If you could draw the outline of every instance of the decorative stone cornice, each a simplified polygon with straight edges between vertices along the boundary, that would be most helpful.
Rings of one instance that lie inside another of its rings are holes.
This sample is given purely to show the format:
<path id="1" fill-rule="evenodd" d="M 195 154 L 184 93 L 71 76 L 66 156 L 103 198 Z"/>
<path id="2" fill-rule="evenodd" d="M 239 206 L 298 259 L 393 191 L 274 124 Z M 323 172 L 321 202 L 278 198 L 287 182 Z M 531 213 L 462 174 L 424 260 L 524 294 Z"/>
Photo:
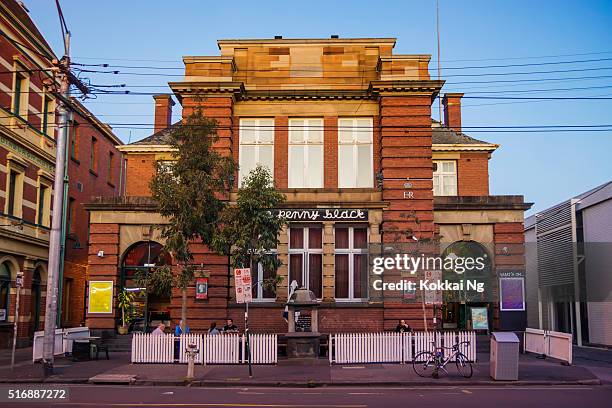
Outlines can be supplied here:
<path id="1" fill-rule="evenodd" d="M 169 145 L 161 145 L 133 144 L 128 145 L 119 145 L 115 147 L 122 152 L 127 154 L 132 153 L 164 153 L 177 151 Z"/>
<path id="2" fill-rule="evenodd" d="M 481 151 L 492 152 L 500 146 L 497 144 L 481 143 L 483 144 L 432 144 L 432 151 Z"/>
<path id="3" fill-rule="evenodd" d="M 241 100 L 352 100 L 375 99 L 375 97 L 365 90 L 330 90 L 308 89 L 286 89 L 280 90 L 250 90 L 241 96 Z"/>
<path id="4" fill-rule="evenodd" d="M 183 82 L 169 82 L 168 84 L 180 101 L 184 96 L 197 97 L 231 96 L 237 100 L 245 91 L 243 82 L 234 81 L 222 82 L 209 82 L 195 81 L 193 82 L 185 81 Z"/>
<path id="5" fill-rule="evenodd" d="M 119 196 L 105 197 L 99 196 L 101 197 L 93 197 L 92 202 L 84 204 L 85 209 L 92 211 L 146 211 L 157 212 L 158 208 L 156 203 L 152 197 L 138 196 Z"/>
<path id="6" fill-rule="evenodd" d="M 441 80 L 387 80 L 389 81 L 381 80 L 374 80 L 370 82 L 369 92 L 376 95 L 395 94 L 413 93 L 431 94 L 433 99 L 439 92 L 445 81 Z"/>
<path id="7" fill-rule="evenodd" d="M 520 210 L 525 211 L 531 208 L 533 204 L 524 202 L 524 197 L 520 195 L 515 195 L 493 196 L 438 196 L 434 197 L 434 211 L 445 210 L 484 210 L 488 209 L 495 210 Z"/>

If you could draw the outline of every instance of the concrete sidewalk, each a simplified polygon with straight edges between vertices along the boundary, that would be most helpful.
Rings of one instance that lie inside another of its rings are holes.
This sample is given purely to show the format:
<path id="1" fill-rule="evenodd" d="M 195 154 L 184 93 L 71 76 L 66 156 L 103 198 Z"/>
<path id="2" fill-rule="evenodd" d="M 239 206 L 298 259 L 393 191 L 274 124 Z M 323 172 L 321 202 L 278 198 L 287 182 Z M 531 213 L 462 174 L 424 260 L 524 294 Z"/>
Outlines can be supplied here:
<path id="1" fill-rule="evenodd" d="M 541 360 L 531 355 L 520 355 L 519 382 L 494 382 L 489 375 L 488 355 L 479 355 L 479 362 L 474 364 L 474 376 L 469 379 L 461 378 L 452 363 L 448 366 L 449 374 L 441 374 L 440 379 L 422 378 L 413 373 L 412 364 L 377 364 L 331 365 L 325 360 L 299 362 L 282 360 L 276 365 L 253 365 L 253 377 L 249 378 L 247 365 L 218 365 L 196 366 L 195 373 L 196 378 L 190 386 L 286 386 L 303 387 L 326 386 L 354 386 L 475 385 L 514 384 L 518 385 L 569 384 L 601 384 L 600 378 L 590 370 L 579 365 L 565 366 L 553 360 Z M 75 362 L 65 358 L 55 358 L 56 375 L 43 379 L 41 364 L 30 364 L 17 367 L 12 371 L 6 366 L 0 368 L 0 383 L 105 383 L 147 385 L 185 385 L 186 364 L 130 364 L 129 353 L 113 353 L 110 360 Z M 607 365 L 606 371 L 612 372 L 612 365 Z"/>

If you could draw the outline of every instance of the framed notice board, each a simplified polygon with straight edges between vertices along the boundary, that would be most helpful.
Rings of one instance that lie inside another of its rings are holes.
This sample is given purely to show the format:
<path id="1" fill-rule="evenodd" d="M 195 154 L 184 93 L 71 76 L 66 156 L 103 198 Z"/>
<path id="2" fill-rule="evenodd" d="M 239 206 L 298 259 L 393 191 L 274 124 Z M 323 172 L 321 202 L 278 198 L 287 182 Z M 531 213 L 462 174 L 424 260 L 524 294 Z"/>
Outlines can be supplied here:
<path id="1" fill-rule="evenodd" d="M 112 314 L 113 289 L 114 281 L 90 281 L 88 289 L 88 313 L 97 313 Z"/>

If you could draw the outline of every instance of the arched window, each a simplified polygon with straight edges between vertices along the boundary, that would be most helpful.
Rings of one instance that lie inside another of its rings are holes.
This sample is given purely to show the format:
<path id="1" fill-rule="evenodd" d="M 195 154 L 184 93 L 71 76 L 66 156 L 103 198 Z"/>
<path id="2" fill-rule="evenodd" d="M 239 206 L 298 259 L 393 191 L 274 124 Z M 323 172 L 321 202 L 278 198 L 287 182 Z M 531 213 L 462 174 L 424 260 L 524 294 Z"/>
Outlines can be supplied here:
<path id="1" fill-rule="evenodd" d="M 123 264 L 124 267 L 152 267 L 165 265 L 171 262 L 168 254 L 163 251 L 163 246 L 156 242 L 141 242 L 132 246 L 126 253 L 124 257 Z"/>
<path id="2" fill-rule="evenodd" d="M 475 241 L 458 241 L 449 245 L 442 253 L 441 259 L 454 258 L 458 261 L 453 263 L 454 267 L 445 267 L 443 271 L 443 279 L 453 282 L 470 279 L 484 284 L 485 291 L 480 293 L 468 290 L 465 288 L 463 292 L 449 291 L 445 293 L 446 301 L 482 301 L 486 298 L 485 294 L 490 290 L 490 282 L 492 267 L 492 260 L 486 248 L 481 244 Z M 468 259 L 473 259 L 476 265 L 467 269 L 463 263 Z"/>
<path id="3" fill-rule="evenodd" d="M 7 321 L 9 313 L 10 301 L 10 292 L 11 270 L 8 262 L 3 262 L 0 266 L 0 321 Z"/>
<path id="4" fill-rule="evenodd" d="M 171 257 L 158 242 L 137 242 L 125 252 L 122 263 L 121 272 L 121 288 L 135 293 L 131 308 L 128 312 L 131 322 L 130 331 L 144 331 L 148 328 L 154 326 L 160 321 L 165 322 L 169 321 L 170 294 L 164 295 L 153 293 L 144 286 L 149 286 L 148 279 L 155 270 L 162 266 L 171 264 Z"/>
<path id="5" fill-rule="evenodd" d="M 163 246 L 156 242 L 147 241 L 149 242 L 140 242 L 135 244 L 127 250 L 124 256 L 122 264 L 122 270 L 123 274 L 122 279 L 122 285 L 125 287 L 126 280 L 131 280 L 135 278 L 139 272 L 146 272 L 153 268 L 169 264 L 171 264 L 171 259 L 168 253 L 163 250 Z"/>

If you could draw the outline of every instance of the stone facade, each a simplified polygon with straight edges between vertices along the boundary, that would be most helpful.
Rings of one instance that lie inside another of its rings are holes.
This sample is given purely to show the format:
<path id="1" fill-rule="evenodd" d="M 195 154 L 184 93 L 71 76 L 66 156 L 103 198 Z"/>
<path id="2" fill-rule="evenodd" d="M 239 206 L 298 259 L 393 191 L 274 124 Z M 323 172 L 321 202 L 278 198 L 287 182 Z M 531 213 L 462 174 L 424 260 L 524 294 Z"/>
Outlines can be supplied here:
<path id="1" fill-rule="evenodd" d="M 268 139 L 254 143 L 270 145 L 273 159 L 268 163 L 277 186 L 287 197 L 286 209 L 312 210 L 330 208 L 367 210 L 366 219 L 350 220 L 291 221 L 281 233 L 276 253 L 282 264 L 277 273 L 282 278 L 274 297 L 257 299 L 250 306 L 250 323 L 254 331 L 283 333 L 288 328 L 281 315 L 295 270 L 308 269 L 304 284 L 320 290 L 320 329 L 321 333 L 390 330 L 403 318 L 415 329 L 423 329 L 425 318 L 431 320 L 433 308 L 397 300 L 383 300 L 360 293 L 357 287 L 347 289 L 348 296 L 338 287 L 345 284 L 338 274 L 343 254 L 362 254 L 355 246 L 344 250 L 339 234 L 352 234 L 348 242 L 354 245 L 364 230 L 369 246 L 399 244 L 409 247 L 415 242 L 435 242 L 437 246 L 468 239 L 502 246 L 523 238 L 514 225 L 528 206 L 518 197 L 492 197 L 488 195 L 488 160 L 497 146 L 460 133 L 460 94 L 454 94 L 448 117 L 454 125 L 432 122 L 431 105 L 444 83 L 429 78 L 427 55 L 393 55 L 394 38 L 333 39 L 220 40 L 220 56 L 184 57 L 185 80 L 169 84 L 182 107 L 184 116 L 197 109 L 217 122 L 219 139 L 215 148 L 247 166 L 246 147 L 253 138 L 246 123 L 267 123 L 258 132 L 274 127 Z M 154 174 L 156 162 L 170 158 L 170 149 L 163 141 L 172 124 L 159 117 L 157 122 L 170 126 L 143 140 L 120 148 L 127 158 L 127 196 L 120 199 L 98 198 L 88 206 L 92 228 L 88 280 L 119 280 L 126 252 L 141 242 L 163 242 L 152 235 L 158 218 L 154 203 L 147 197 L 150 177 Z M 194 285 L 188 289 L 188 317 L 191 330 L 203 331 L 214 321 L 219 323 L 229 316 L 241 326 L 244 307 L 234 301 L 233 275 L 226 258 L 209 252 L 204 246 L 194 244 L 195 262 L 202 265 L 201 275 L 209 278 L 208 299 L 196 299 Z M 322 179 L 318 187 L 291 186 L 292 159 L 292 120 L 301 120 L 315 118 L 323 127 L 317 146 L 321 146 Z M 346 149 L 340 141 L 349 119 L 359 123 L 371 123 L 371 142 L 359 140 L 359 126 L 349 128 L 368 153 L 357 160 L 356 172 L 367 167 L 368 174 L 358 174 L 356 184 L 347 188 Z M 454 162 L 453 197 L 434 197 L 435 161 Z M 117 312 L 110 315 L 87 315 L 87 324 L 95 330 L 113 330 Z M 172 326 L 180 319 L 180 293 L 173 293 L 165 308 Z M 506 260 L 509 267 L 522 267 L 520 254 Z M 237 180 L 229 201 L 236 199 Z M 301 233 L 310 247 L 301 246 Z M 346 278 L 355 285 L 358 278 Z"/>

